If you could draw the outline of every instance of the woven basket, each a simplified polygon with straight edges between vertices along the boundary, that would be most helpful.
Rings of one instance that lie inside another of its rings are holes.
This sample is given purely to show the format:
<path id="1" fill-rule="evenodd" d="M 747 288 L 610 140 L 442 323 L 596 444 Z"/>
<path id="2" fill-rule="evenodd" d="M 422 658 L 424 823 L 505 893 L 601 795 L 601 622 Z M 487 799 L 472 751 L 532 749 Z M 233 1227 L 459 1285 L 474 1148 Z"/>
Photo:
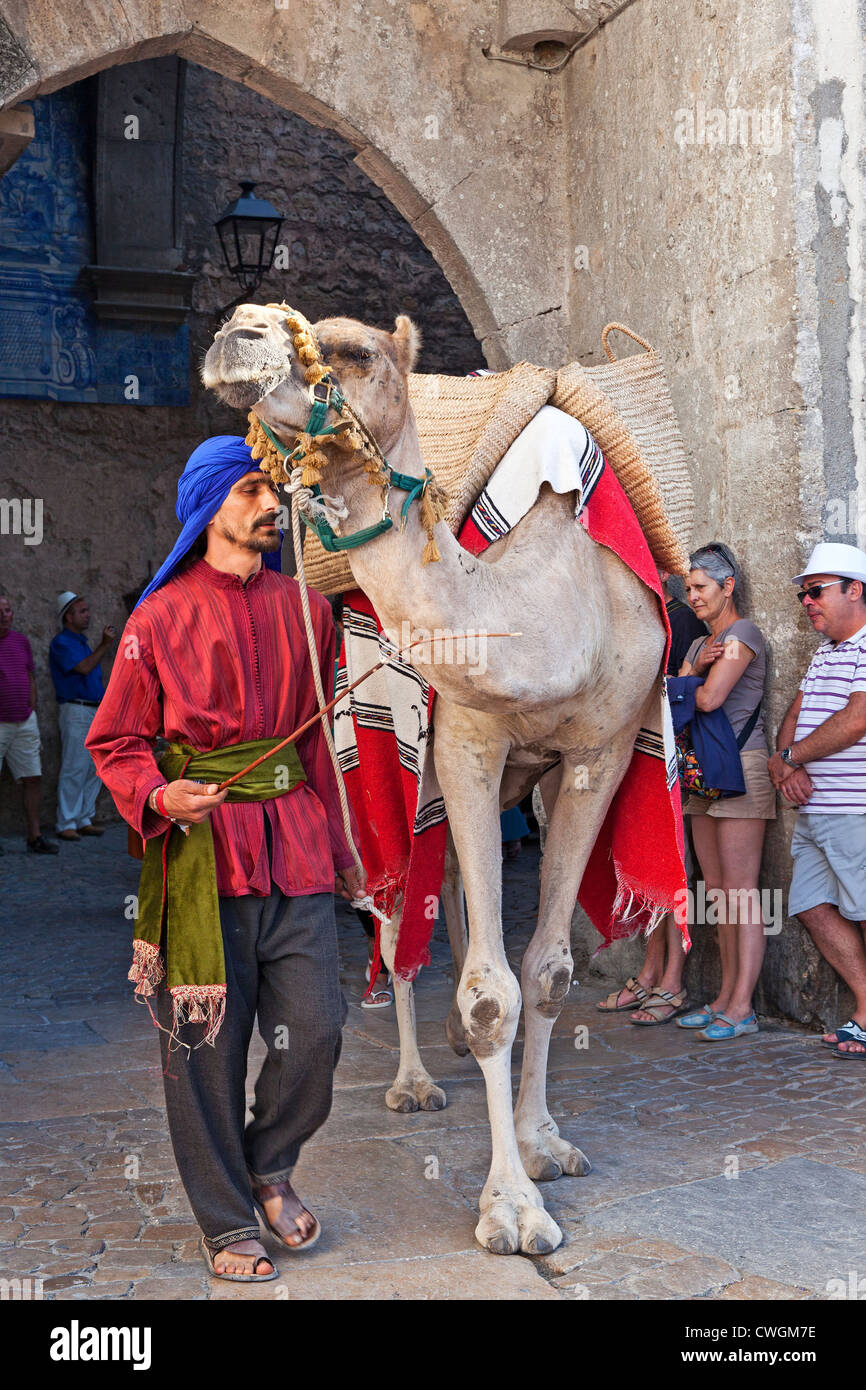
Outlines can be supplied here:
<path id="1" fill-rule="evenodd" d="M 660 357 L 646 341 L 621 324 L 611 322 L 602 332 L 602 342 L 609 363 L 586 369 L 575 363 L 560 369 L 551 403 L 579 419 L 594 437 L 629 498 L 639 520 L 656 563 L 671 573 L 687 573 L 694 518 L 694 499 L 686 455 Z M 608 343 L 609 334 L 614 330 L 625 333 L 645 349 L 643 353 L 616 360 Z"/>
<path id="2" fill-rule="evenodd" d="M 601 337 L 610 364 L 586 369 L 574 362 L 556 372 L 526 363 L 487 377 L 456 377 L 414 374 L 409 376 L 409 392 L 425 464 L 450 495 L 446 522 L 455 535 L 506 450 L 543 405 L 549 402 L 580 420 L 593 435 L 623 487 L 639 519 L 656 562 L 672 573 L 686 573 L 695 505 L 684 450 L 659 356 L 645 341 L 620 324 L 608 324 Z M 306 530 L 304 546 L 305 571 L 309 585 L 330 596 L 356 587 L 346 555 L 325 552 L 313 532 Z M 606 339 L 614 329 L 624 332 L 646 349 L 643 353 L 616 361 Z"/>

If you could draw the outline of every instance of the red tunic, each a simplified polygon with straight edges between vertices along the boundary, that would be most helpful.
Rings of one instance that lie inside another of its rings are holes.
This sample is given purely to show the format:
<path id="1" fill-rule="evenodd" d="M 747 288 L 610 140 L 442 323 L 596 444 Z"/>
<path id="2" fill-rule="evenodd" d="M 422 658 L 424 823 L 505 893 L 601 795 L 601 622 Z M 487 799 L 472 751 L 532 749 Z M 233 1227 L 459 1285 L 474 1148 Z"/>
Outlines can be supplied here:
<path id="1" fill-rule="evenodd" d="M 157 735 L 188 743 L 201 752 L 244 741 L 288 735 L 318 710 L 296 580 L 263 567 L 245 582 L 199 559 L 139 604 L 126 624 L 107 689 L 85 741 L 100 776 L 125 819 L 146 839 L 163 833 L 170 824 L 147 807 L 148 794 L 163 782 L 151 744 Z M 225 802 L 212 813 L 218 893 L 225 896 L 269 895 L 272 882 L 289 896 L 334 891 L 334 871 L 355 863 L 346 844 L 334 773 L 319 721 L 295 745 L 308 780 L 283 797 L 261 803 Z M 333 686 L 335 638 L 329 603 L 319 594 L 310 591 L 310 603 L 324 689 L 328 697 Z M 269 816 L 273 834 L 273 865 L 269 869 L 263 815 Z"/>

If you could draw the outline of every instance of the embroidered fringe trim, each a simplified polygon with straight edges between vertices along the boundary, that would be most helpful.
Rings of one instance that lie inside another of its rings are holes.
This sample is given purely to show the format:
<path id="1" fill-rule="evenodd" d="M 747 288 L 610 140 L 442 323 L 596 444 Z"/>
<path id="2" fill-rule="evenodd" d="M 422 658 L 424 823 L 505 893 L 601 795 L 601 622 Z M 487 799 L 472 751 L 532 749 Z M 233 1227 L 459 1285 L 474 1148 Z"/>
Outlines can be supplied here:
<path id="1" fill-rule="evenodd" d="M 368 890 L 372 895 L 373 901 L 377 909 L 389 918 L 393 917 L 397 900 L 405 888 L 405 874 L 383 878 L 373 889 L 368 884 Z M 374 917 L 374 948 L 370 966 L 370 978 L 367 988 L 362 997 L 366 999 L 372 995 L 376 979 L 382 968 L 381 945 L 381 921 Z"/>
<path id="2" fill-rule="evenodd" d="M 649 915 L 643 930 L 646 936 L 650 935 L 661 923 L 672 907 L 661 905 L 628 887 L 625 883 L 619 881 L 617 894 L 612 907 L 612 915 L 623 925 L 635 924 L 635 930 L 639 930 L 639 919 L 645 914 Z"/>
<path id="3" fill-rule="evenodd" d="M 202 1042 L 214 1045 L 225 1017 L 226 997 L 226 985 L 207 985 L 205 986 L 174 986 L 170 991 L 173 1003 L 173 1031 L 175 1032 L 186 1023 L 203 1023 L 207 1026 Z"/>
<path id="4" fill-rule="evenodd" d="M 127 977 L 135 986 L 135 994 L 146 998 L 155 994 L 158 986 L 165 976 L 165 971 L 158 947 L 142 939 L 135 939 L 133 945 L 133 961 Z"/>

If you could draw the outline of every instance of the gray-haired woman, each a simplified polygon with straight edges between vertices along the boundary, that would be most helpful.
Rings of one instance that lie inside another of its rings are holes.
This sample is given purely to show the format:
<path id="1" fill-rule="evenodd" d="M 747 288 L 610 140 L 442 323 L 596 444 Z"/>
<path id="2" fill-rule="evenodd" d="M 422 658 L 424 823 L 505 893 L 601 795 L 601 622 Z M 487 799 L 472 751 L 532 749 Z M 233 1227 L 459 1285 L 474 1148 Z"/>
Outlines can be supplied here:
<path id="1" fill-rule="evenodd" d="M 707 888 L 724 891 L 718 914 L 722 983 L 716 998 L 700 1010 L 676 1020 L 680 1027 L 701 1029 L 698 1036 L 707 1041 L 720 1041 L 759 1030 L 751 1000 L 763 962 L 766 942 L 758 886 L 766 822 L 776 818 L 775 792 L 767 768 L 768 755 L 762 708 L 767 662 L 767 645 L 758 627 L 740 614 L 741 574 L 733 553 L 723 543 L 711 543 L 692 554 L 686 592 L 693 611 L 710 629 L 710 636 L 693 641 L 678 674 L 704 676 L 704 684 L 696 690 L 698 710 L 724 709 L 735 734 L 739 734 L 758 708 L 757 719 L 740 753 L 746 790 L 743 796 L 713 800 L 690 795 L 683 810 L 690 817 L 694 847 Z"/>

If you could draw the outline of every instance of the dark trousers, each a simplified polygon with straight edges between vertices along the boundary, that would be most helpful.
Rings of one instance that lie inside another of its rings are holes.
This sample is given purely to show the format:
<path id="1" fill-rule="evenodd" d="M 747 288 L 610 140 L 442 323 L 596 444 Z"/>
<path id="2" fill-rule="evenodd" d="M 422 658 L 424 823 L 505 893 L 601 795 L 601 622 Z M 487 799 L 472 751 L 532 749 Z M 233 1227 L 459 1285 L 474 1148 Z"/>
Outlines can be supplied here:
<path id="1" fill-rule="evenodd" d="M 203 1024 L 184 1024 L 179 1036 L 194 1050 L 169 1046 L 168 1033 L 160 1032 L 169 1133 L 181 1179 L 197 1221 L 213 1253 L 234 1241 L 259 1237 L 250 1179 L 261 1185 L 290 1177 L 302 1144 L 320 1128 L 331 1109 L 334 1069 L 339 1058 L 346 1003 L 341 991 L 333 893 L 288 897 L 275 889 L 268 898 L 249 896 L 219 899 L 226 966 L 227 997 L 225 1018 L 215 1043 L 196 1047 L 204 1033 Z M 247 1057 L 255 1016 L 268 1052 L 255 1087 L 253 1119 L 245 1129 Z M 163 1029 L 171 1029 L 171 998 L 164 986 L 158 995 L 158 1017 Z"/>

